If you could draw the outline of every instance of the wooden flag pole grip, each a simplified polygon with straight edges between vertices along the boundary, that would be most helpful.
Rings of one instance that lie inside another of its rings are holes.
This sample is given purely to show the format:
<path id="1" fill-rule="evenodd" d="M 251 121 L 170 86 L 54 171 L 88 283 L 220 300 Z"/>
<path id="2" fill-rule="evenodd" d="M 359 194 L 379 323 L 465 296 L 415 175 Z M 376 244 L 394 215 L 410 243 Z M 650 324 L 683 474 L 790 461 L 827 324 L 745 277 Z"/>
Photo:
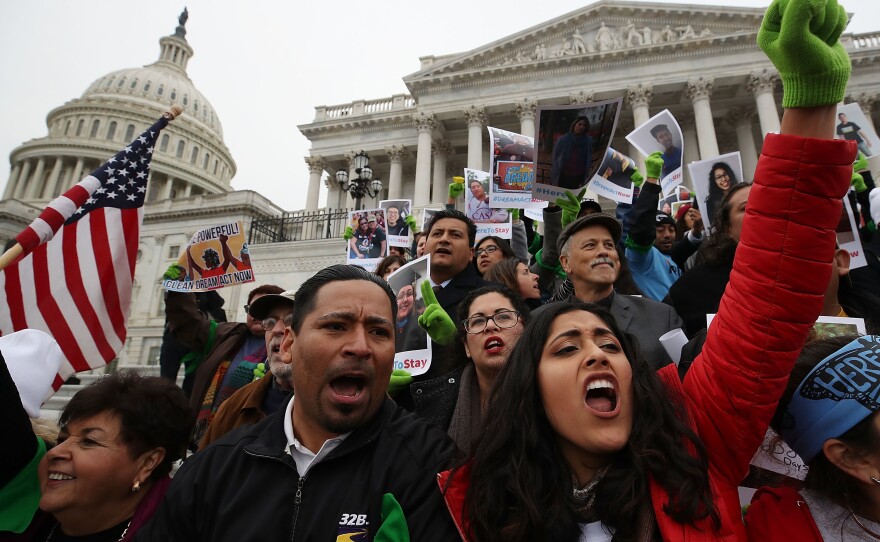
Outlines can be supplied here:
<path id="1" fill-rule="evenodd" d="M 15 261 L 23 252 L 23 248 L 21 244 L 17 243 L 16 244 L 0 256 L 0 272 L 11 263 Z"/>

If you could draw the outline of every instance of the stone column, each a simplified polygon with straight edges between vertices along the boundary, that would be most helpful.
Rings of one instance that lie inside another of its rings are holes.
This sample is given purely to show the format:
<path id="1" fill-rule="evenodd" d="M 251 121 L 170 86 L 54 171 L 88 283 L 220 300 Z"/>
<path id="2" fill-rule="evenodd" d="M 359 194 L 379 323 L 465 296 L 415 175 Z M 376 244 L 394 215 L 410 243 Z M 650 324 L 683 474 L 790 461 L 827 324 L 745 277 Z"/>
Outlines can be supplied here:
<path id="1" fill-rule="evenodd" d="M 31 160 L 27 159 L 22 161 L 22 168 L 18 179 L 14 197 L 16 199 L 22 199 L 26 191 L 30 176 L 31 166 Z"/>
<path id="2" fill-rule="evenodd" d="M 446 203 L 448 195 L 448 181 L 446 176 L 447 166 L 447 158 L 451 152 L 452 148 L 447 140 L 433 142 L 432 149 L 434 159 L 433 166 L 433 187 L 431 201 L 434 204 L 438 204 L 442 205 Z"/>
<path id="3" fill-rule="evenodd" d="M 402 185 L 403 173 L 402 162 L 409 154 L 407 150 L 404 146 L 395 146 L 386 147 L 385 150 L 390 162 L 390 168 L 388 186 L 388 200 L 398 199 L 402 197 Z"/>
<path id="4" fill-rule="evenodd" d="M 57 184 L 60 178 L 61 170 L 63 166 L 63 157 L 57 157 L 47 182 L 43 191 L 42 197 L 45 199 L 52 199 L 56 190 Z"/>
<path id="5" fill-rule="evenodd" d="M 468 128 L 468 152 L 467 167 L 472 169 L 483 170 L 483 153 L 482 146 L 483 128 L 487 122 L 487 117 L 484 108 L 472 105 L 464 111 L 465 118 Z"/>
<path id="6" fill-rule="evenodd" d="M 758 158 L 752 128 L 752 120 L 754 113 L 753 108 L 739 108 L 732 110 L 728 113 L 727 121 L 732 125 L 735 130 L 737 141 L 737 145 L 741 155 L 743 171 L 743 177 L 740 181 L 752 180 L 757 164 Z"/>
<path id="7" fill-rule="evenodd" d="M 430 196 L 432 133 L 436 124 L 436 119 L 432 113 L 420 112 L 414 115 L 414 125 L 418 132 L 418 141 L 416 163 L 415 186 L 413 202 L 413 207 L 422 207 L 428 204 Z"/>
<path id="8" fill-rule="evenodd" d="M 517 101 L 515 105 L 516 113 L 520 121 L 520 133 L 528 137 L 536 138 L 535 125 L 535 121 L 537 105 L 535 101 L 528 98 L 524 98 Z"/>
<path id="9" fill-rule="evenodd" d="M 186 183 L 185 186 L 184 191 L 183 198 L 187 198 L 191 196 L 192 183 Z"/>
<path id="10" fill-rule="evenodd" d="M 3 199 L 9 199 L 14 196 L 15 190 L 21 170 L 21 163 L 16 163 L 13 168 L 8 179 L 8 181 L 4 191 Z"/>
<path id="11" fill-rule="evenodd" d="M 701 158 L 705 159 L 719 154 L 713 118 L 709 99 L 712 93 L 714 85 L 714 79 L 710 77 L 700 77 L 688 80 L 686 95 L 693 103 L 694 113 Z"/>
<path id="12" fill-rule="evenodd" d="M 31 200 L 37 198 L 37 185 L 41 182 L 45 167 L 45 158 L 39 158 L 35 170 L 28 183 L 25 199 Z"/>
<path id="13" fill-rule="evenodd" d="M 71 179 L 69 188 L 71 188 L 82 180 L 82 172 L 84 167 L 84 163 L 82 158 L 78 158 L 71 176 Z"/>
<path id="14" fill-rule="evenodd" d="M 307 192 L 306 206 L 305 210 L 310 213 L 318 210 L 318 203 L 321 177 L 326 166 L 322 156 L 309 156 L 304 158 L 309 170 L 309 182 Z"/>
<path id="15" fill-rule="evenodd" d="M 653 84 L 638 84 L 627 88 L 626 96 L 626 100 L 633 112 L 634 127 L 638 127 L 648 121 L 650 117 L 649 106 L 653 96 Z M 636 159 L 640 170 L 644 172 L 645 168 L 644 162 L 645 157 L 638 153 L 630 157 Z"/>
<path id="16" fill-rule="evenodd" d="M 761 127 L 762 137 L 766 137 L 766 134 L 772 132 L 779 132 L 780 128 L 780 119 L 774 95 L 774 90 L 778 79 L 778 75 L 765 69 L 764 70 L 752 72 L 749 77 L 747 84 L 747 89 L 752 92 L 755 98 L 757 110 Z"/>
<path id="17" fill-rule="evenodd" d="M 682 161 L 685 183 L 692 189 L 694 185 L 687 164 L 700 160 L 699 144 L 695 124 L 694 114 L 690 113 L 683 113 L 676 117 L 682 130 L 684 147 Z"/>
<path id="18" fill-rule="evenodd" d="M 174 180 L 172 177 L 168 176 L 164 184 L 159 200 L 166 200 L 172 197 L 173 184 Z"/>

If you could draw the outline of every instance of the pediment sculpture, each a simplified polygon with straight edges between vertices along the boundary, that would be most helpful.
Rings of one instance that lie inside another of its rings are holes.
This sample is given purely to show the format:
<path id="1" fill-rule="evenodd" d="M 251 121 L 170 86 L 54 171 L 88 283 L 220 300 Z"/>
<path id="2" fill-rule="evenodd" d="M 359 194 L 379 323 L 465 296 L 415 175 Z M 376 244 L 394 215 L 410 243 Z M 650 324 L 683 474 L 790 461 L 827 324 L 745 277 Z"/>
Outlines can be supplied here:
<path id="1" fill-rule="evenodd" d="M 707 27 L 698 32 L 689 24 L 673 27 L 666 25 L 658 30 L 647 26 L 639 29 L 630 19 L 625 25 L 615 28 L 607 26 L 604 20 L 590 37 L 586 37 L 577 29 L 568 37 L 551 44 L 538 43 L 531 54 L 522 50 L 495 65 L 503 66 L 563 57 L 599 53 L 642 46 L 684 41 L 712 36 L 713 32 Z"/>

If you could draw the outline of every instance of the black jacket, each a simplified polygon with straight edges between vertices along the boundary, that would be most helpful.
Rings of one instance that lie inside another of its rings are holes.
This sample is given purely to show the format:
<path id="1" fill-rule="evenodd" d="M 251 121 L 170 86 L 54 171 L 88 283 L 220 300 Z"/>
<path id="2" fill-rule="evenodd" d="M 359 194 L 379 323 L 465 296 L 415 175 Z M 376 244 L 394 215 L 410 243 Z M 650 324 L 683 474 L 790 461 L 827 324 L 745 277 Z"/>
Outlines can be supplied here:
<path id="1" fill-rule="evenodd" d="M 138 533 L 137 541 L 262 541 L 266 540 L 329 541 L 355 533 L 349 540 L 372 540 L 382 523 L 381 506 L 383 495 L 390 492 L 399 502 L 408 525 L 411 540 L 428 541 L 457 540 L 457 532 L 444 505 L 435 476 L 454 458 L 455 446 L 442 430 L 417 419 L 387 399 L 368 425 L 353 432 L 323 460 L 311 468 L 303 479 L 298 475 L 294 460 L 287 452 L 287 441 L 283 427 L 285 409 L 252 426 L 237 429 L 186 461 L 176 475 L 163 503 L 151 522 Z"/>

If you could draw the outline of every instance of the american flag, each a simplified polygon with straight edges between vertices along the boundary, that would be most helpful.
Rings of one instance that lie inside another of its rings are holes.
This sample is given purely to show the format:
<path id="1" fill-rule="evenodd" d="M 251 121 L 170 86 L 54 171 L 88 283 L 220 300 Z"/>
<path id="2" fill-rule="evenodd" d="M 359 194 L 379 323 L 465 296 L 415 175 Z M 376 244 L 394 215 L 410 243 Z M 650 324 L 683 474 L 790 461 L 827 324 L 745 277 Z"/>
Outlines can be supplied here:
<path id="1" fill-rule="evenodd" d="M 75 186 L 51 202 L 38 218 L 15 238 L 23 249 L 23 256 L 0 272 L 0 291 L 5 293 L 6 303 L 0 303 L 0 331 L 3 335 L 27 328 L 45 331 L 54 337 L 66 358 L 54 383 L 56 390 L 72 373 L 101 367 L 113 359 L 122 347 L 126 338 L 126 321 L 128 317 L 150 162 L 157 136 L 169 121 L 164 116 L 139 137 Z"/>

